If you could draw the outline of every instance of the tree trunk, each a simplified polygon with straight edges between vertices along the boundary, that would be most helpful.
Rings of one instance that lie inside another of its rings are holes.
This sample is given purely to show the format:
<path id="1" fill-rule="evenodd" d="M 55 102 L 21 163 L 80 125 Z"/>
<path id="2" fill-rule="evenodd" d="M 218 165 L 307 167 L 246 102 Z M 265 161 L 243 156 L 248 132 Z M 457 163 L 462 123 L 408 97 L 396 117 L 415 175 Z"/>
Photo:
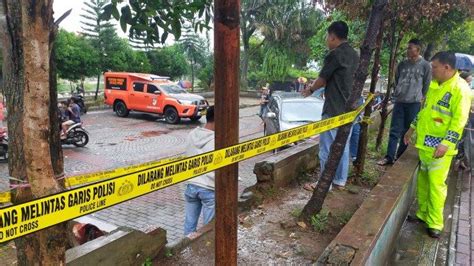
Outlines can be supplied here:
<path id="1" fill-rule="evenodd" d="M 384 134 L 386 121 L 389 115 L 388 108 L 388 104 L 391 94 L 392 89 L 394 85 L 394 80 L 396 68 L 396 60 L 400 46 L 402 40 L 404 36 L 404 31 L 402 30 L 399 31 L 398 38 L 395 36 L 396 22 L 393 22 L 392 27 L 392 38 L 389 65 L 389 75 L 387 89 L 385 97 L 381 104 L 381 122 L 378 133 L 376 141 L 376 150 L 379 150 L 382 143 Z"/>
<path id="2" fill-rule="evenodd" d="M 360 61 L 357 69 L 354 75 L 354 81 L 352 91 L 346 105 L 346 111 L 351 111 L 357 108 L 357 101 L 360 97 L 368 72 L 368 67 L 371 56 L 384 14 L 384 9 L 387 4 L 387 0 L 376 0 L 372 7 L 364 41 L 361 47 Z M 312 197 L 305 206 L 300 217 L 306 221 L 310 221 L 311 217 L 316 214 L 321 210 L 328 191 L 330 187 L 338 165 L 342 156 L 343 151 L 349 135 L 352 124 L 348 124 L 339 128 L 335 140 L 331 145 L 329 157 L 324 170 L 316 188 L 313 192 Z"/>
<path id="3" fill-rule="evenodd" d="M 358 149 L 357 158 L 355 162 L 355 175 L 356 179 L 360 184 L 360 179 L 364 171 L 367 150 L 368 136 L 368 122 L 361 122 L 361 133 L 358 145 Z M 376 85 L 378 81 L 378 76 L 380 68 L 380 56 L 382 47 L 383 33 L 383 22 L 377 37 L 375 54 L 374 55 L 374 61 L 372 70 L 371 77 L 370 93 L 375 93 Z M 364 114 L 364 118 L 370 118 L 372 113 L 372 103 L 368 103 L 365 109 Z"/>
<path id="4" fill-rule="evenodd" d="M 250 41 L 251 33 L 253 33 L 253 31 L 246 28 L 248 27 L 244 26 L 242 28 L 242 33 L 243 55 L 240 76 L 240 88 L 243 89 L 248 89 L 248 67 L 250 56 Z M 245 21 L 244 24 L 246 23 Z"/>
<path id="5" fill-rule="evenodd" d="M 100 81 L 101 73 L 99 73 L 97 77 L 97 82 L 95 94 L 94 99 L 97 100 L 98 96 L 99 89 L 100 85 Z"/>
<path id="6" fill-rule="evenodd" d="M 241 71 L 240 84 L 241 89 L 248 89 L 248 73 L 249 55 L 249 51 L 247 47 L 246 49 L 244 44 L 244 46 L 243 55 Z"/>
<path id="7" fill-rule="evenodd" d="M 215 148 L 218 149 L 234 145 L 239 142 L 239 93 L 240 33 L 239 21 L 240 17 L 239 0 L 215 0 L 214 5 L 214 66 L 215 90 Z M 238 163 L 216 170 L 215 175 L 215 254 L 215 265 L 223 265 L 230 266 L 237 265 L 237 254 L 238 224 L 237 220 L 238 210 Z"/>
<path id="8" fill-rule="evenodd" d="M 192 78 L 191 83 L 191 92 L 194 92 L 194 85 L 195 73 L 194 68 L 195 70 L 195 62 L 192 58 L 191 65 Z"/>
<path id="9" fill-rule="evenodd" d="M 433 52 L 435 47 L 434 43 L 430 42 L 427 46 L 424 52 L 423 56 L 425 60 L 430 61 Z"/>
<path id="10" fill-rule="evenodd" d="M 57 124 L 56 87 L 54 67 L 51 63 L 50 58 L 54 34 L 52 1 L 42 0 L 34 1 L 2 0 L 2 7 L 6 17 L 5 22 L 2 26 L 5 33 L 2 39 L 4 63 L 3 67 L 4 83 L 8 110 L 9 150 L 9 171 L 11 176 L 29 182 L 31 188 L 18 188 L 11 201 L 16 204 L 61 191 L 64 187 L 56 181 L 55 175 L 62 174 L 63 170 L 62 152 L 59 142 L 59 129 Z M 65 223 L 19 238 L 15 240 L 19 265 L 64 265 L 67 244 L 66 223 Z"/>

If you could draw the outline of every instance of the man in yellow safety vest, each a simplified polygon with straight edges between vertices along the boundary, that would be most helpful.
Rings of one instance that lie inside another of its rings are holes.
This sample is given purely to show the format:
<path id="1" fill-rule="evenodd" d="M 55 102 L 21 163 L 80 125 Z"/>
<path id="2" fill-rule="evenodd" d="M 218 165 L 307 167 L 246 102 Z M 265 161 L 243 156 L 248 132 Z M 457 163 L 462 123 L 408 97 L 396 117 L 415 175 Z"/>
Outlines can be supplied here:
<path id="1" fill-rule="evenodd" d="M 409 220 L 422 222 L 426 224 L 428 235 L 434 238 L 439 238 L 443 227 L 443 212 L 447 191 L 446 181 L 452 159 L 457 152 L 457 143 L 461 136 L 468 117 L 471 104 L 470 91 L 466 81 L 461 78 L 455 68 L 456 58 L 454 53 L 446 52 L 439 52 L 432 59 L 431 63 L 433 80 L 430 85 L 422 110 L 418 114 L 404 138 L 404 143 L 409 144 L 412 133 L 416 131 L 416 141 L 415 145 L 418 150 L 421 163 L 419 169 L 417 179 L 417 198 L 419 207 L 415 217 L 409 216 Z"/>

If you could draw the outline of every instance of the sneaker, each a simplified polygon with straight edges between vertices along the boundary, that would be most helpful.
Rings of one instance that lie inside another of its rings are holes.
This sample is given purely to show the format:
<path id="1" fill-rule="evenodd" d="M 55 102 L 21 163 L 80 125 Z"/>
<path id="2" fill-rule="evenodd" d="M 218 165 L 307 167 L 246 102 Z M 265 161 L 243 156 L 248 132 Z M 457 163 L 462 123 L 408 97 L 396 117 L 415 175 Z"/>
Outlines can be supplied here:
<path id="1" fill-rule="evenodd" d="M 393 165 L 393 161 L 386 157 L 384 157 L 384 158 L 378 161 L 377 164 L 378 165 L 380 166 Z"/>
<path id="2" fill-rule="evenodd" d="M 304 189 L 311 192 L 315 190 L 313 189 L 316 189 L 317 185 L 318 182 L 313 182 L 315 183 L 308 183 L 304 184 L 303 189 Z"/>

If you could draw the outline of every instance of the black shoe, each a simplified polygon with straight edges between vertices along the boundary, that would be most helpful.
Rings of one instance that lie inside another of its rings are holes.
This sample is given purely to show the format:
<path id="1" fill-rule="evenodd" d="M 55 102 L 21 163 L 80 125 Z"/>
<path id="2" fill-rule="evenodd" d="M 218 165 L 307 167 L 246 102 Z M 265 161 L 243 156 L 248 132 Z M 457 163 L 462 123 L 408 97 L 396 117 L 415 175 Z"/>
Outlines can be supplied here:
<path id="1" fill-rule="evenodd" d="M 386 157 L 382 159 L 377 162 L 377 165 L 381 166 L 392 165 L 394 162 L 387 157 Z"/>
<path id="2" fill-rule="evenodd" d="M 428 228 L 427 227 L 427 232 L 430 237 L 437 239 L 439 239 L 441 235 L 441 231 L 436 229 Z"/>
<path id="3" fill-rule="evenodd" d="M 409 222 L 414 223 L 422 223 L 424 224 L 425 222 L 423 220 L 419 218 L 415 215 L 408 215 L 406 220 Z"/>

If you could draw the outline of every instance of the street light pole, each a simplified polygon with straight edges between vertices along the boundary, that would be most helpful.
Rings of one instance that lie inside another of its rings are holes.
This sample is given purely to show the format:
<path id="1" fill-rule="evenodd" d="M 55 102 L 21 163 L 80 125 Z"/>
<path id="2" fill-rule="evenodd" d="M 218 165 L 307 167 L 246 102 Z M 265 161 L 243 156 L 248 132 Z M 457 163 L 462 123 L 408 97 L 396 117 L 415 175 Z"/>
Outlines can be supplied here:
<path id="1" fill-rule="evenodd" d="M 214 19 L 214 47 L 215 107 L 215 148 L 218 149 L 237 144 L 239 140 L 239 93 L 240 29 L 239 19 L 240 9 L 240 0 L 215 0 Z M 237 208 L 238 186 L 238 164 L 233 164 L 216 171 L 215 181 L 216 203 L 215 242 L 215 265 L 237 265 Z"/>

